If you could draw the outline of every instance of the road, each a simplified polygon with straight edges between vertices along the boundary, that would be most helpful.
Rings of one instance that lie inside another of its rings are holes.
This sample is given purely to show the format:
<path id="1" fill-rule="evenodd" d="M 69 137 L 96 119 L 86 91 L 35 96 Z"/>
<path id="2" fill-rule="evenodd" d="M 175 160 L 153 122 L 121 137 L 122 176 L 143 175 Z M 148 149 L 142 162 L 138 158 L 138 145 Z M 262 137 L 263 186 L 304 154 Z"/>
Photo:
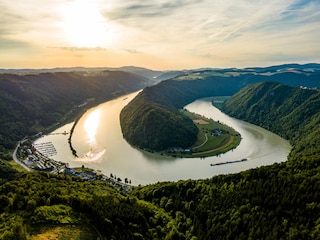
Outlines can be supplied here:
<path id="1" fill-rule="evenodd" d="M 20 146 L 20 142 L 19 142 L 13 153 L 13 160 L 18 164 L 24 168 L 28 171 L 31 171 L 31 169 L 29 168 L 24 164 L 20 161 L 18 159 L 16 156 L 17 151 Z"/>

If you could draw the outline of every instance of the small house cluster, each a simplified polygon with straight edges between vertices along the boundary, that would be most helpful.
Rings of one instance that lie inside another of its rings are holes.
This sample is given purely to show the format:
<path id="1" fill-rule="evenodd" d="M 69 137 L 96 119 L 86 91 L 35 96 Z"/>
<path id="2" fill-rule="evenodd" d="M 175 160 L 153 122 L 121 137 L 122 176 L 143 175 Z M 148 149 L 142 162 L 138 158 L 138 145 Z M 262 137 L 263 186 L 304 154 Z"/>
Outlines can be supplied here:
<path id="1" fill-rule="evenodd" d="M 170 148 L 168 151 L 168 152 L 173 153 L 191 153 L 191 149 L 187 148 L 187 149 L 179 147 L 172 147 L 174 148 Z"/>
<path id="2" fill-rule="evenodd" d="M 126 190 L 132 190 L 132 185 L 128 184 L 127 178 L 124 184 L 120 178 L 107 177 L 100 171 L 91 170 L 77 171 L 73 168 L 69 168 L 66 163 L 56 161 L 48 157 L 58 154 L 53 144 L 50 142 L 34 144 L 30 139 L 26 139 L 21 141 L 17 149 L 17 155 L 21 162 L 30 169 L 40 171 L 46 171 L 55 174 L 62 174 L 80 177 L 82 179 L 88 181 L 101 180 L 106 182 L 112 185 L 120 188 Z"/>
<path id="3" fill-rule="evenodd" d="M 221 134 L 224 132 L 220 129 L 214 129 L 212 132 L 212 136 L 218 137 L 222 135 Z"/>
<path id="4" fill-rule="evenodd" d="M 64 170 L 64 174 L 67 175 L 75 176 L 79 177 L 84 180 L 90 181 L 99 180 L 107 182 L 107 183 L 115 186 L 125 190 L 132 190 L 132 186 L 126 183 L 122 183 L 121 180 L 115 178 L 109 177 L 105 175 L 100 171 L 94 170 L 85 170 L 80 172 L 75 170 L 75 169 L 67 167 L 65 167 Z"/>
<path id="5" fill-rule="evenodd" d="M 30 144 L 30 141 L 24 140 L 26 141 L 21 142 L 19 148 L 18 148 L 20 159 L 22 159 L 21 162 L 25 164 L 28 168 L 35 170 L 45 171 L 49 171 L 53 173 L 58 173 L 62 167 L 63 168 L 64 168 L 66 164 L 61 162 L 56 161 L 47 157 L 51 154 L 56 154 L 56 151 L 52 143 L 38 144 Z M 38 151 L 38 147 L 42 150 L 40 151 L 39 149 Z"/>

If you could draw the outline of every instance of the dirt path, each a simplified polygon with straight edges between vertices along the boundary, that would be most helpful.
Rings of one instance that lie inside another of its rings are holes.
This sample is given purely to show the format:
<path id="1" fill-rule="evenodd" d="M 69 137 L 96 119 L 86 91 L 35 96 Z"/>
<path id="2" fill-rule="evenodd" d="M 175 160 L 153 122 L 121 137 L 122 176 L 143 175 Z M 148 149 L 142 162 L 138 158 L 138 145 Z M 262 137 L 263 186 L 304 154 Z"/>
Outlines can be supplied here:
<path id="1" fill-rule="evenodd" d="M 201 147 L 207 143 L 208 139 L 207 133 L 205 133 L 205 138 L 206 138 L 204 142 L 201 144 L 197 146 L 192 148 L 192 149 L 196 149 Z"/>
<path id="2" fill-rule="evenodd" d="M 231 136 L 226 144 L 223 145 L 217 148 L 206 151 L 194 153 L 191 154 L 193 155 L 198 155 L 214 152 L 220 150 L 226 147 L 232 143 L 234 138 L 234 136 Z"/>

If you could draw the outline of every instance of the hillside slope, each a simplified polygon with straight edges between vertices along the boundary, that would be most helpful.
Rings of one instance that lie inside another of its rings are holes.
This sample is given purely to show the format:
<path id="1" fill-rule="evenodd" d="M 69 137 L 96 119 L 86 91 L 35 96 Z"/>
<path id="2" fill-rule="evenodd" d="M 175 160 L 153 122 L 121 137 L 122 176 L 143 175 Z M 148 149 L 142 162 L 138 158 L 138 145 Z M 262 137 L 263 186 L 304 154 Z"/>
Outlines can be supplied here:
<path id="1" fill-rule="evenodd" d="M 170 212 L 172 216 L 179 215 L 182 220 L 178 230 L 195 236 L 200 239 L 320 239 L 320 233 L 320 195 L 320 120 L 320 92 L 316 90 L 310 90 L 286 86 L 273 82 L 265 82 L 251 85 L 243 89 L 226 102 L 224 109 L 234 116 L 268 128 L 276 133 L 286 136 L 293 145 L 293 149 L 287 162 L 249 170 L 236 174 L 216 176 L 211 179 L 194 181 L 190 180 L 173 183 L 161 183 L 139 188 L 133 192 L 138 198 L 152 202 Z M 187 224 L 192 218 L 192 224 Z"/>
<path id="2" fill-rule="evenodd" d="M 265 82 L 251 85 L 241 90 L 225 103 L 223 110 L 231 116 L 247 121 L 263 127 L 282 136 L 290 141 L 294 147 L 290 156 L 293 158 L 310 160 L 320 160 L 320 110 L 320 91 L 287 86 L 272 82 Z"/>
<path id="3" fill-rule="evenodd" d="M 27 237 L 33 232 L 43 232 L 44 228 L 50 233 L 50 230 L 57 228 L 64 228 L 68 229 L 77 228 L 82 231 L 83 226 L 93 226 L 103 238 L 93 238 L 97 239 L 164 239 L 176 232 L 176 227 L 175 220 L 167 213 L 162 209 L 144 201 L 139 200 L 135 197 L 129 195 L 125 192 L 121 192 L 109 185 L 101 181 L 89 182 L 67 176 L 55 176 L 48 174 L 42 174 L 34 172 L 25 174 L 18 179 L 10 181 L 0 186 L 0 239 L 31 239 Z M 71 236 L 64 238 L 58 235 L 53 239 L 76 239 Z M 82 237 L 77 239 L 90 239 Z"/>
<path id="4" fill-rule="evenodd" d="M 320 74 L 316 72 L 306 74 L 302 72 L 291 72 L 279 71 L 278 67 L 276 72 L 267 74 L 249 73 L 244 70 L 226 70 L 211 70 L 197 71 L 177 77 L 173 79 L 164 81 L 156 85 L 146 88 L 132 101 L 121 111 L 120 120 L 122 131 L 125 138 L 129 143 L 140 148 L 152 150 L 164 150 L 170 147 L 188 147 L 196 141 L 195 127 L 192 121 L 185 120 L 181 113 L 179 113 L 178 109 L 199 98 L 214 96 L 230 96 L 249 84 L 266 81 L 275 81 L 294 86 L 299 86 L 316 87 L 320 85 L 319 79 Z M 165 116 L 162 120 L 160 116 Z M 159 118 L 159 122 L 154 120 Z"/>
<path id="5" fill-rule="evenodd" d="M 34 134 L 58 122 L 62 121 L 68 116 L 77 112 L 81 111 L 83 105 L 91 106 L 142 88 L 146 86 L 147 82 L 145 78 L 130 73 L 111 71 L 89 73 L 85 72 L 51 73 L 45 73 L 25 75 L 5 74 L 0 74 L 0 152 L 14 148 L 16 142 L 28 134 Z"/>

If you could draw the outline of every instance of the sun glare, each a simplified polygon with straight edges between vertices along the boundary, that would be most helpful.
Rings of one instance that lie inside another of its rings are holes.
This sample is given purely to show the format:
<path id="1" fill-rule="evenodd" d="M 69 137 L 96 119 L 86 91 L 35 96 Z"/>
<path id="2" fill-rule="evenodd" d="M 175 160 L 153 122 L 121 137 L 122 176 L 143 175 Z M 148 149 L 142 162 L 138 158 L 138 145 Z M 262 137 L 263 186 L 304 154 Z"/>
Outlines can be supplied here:
<path id="1" fill-rule="evenodd" d="M 62 28 L 67 42 L 72 45 L 78 47 L 89 47 L 87 48 L 102 47 L 108 45 L 112 37 L 108 28 L 108 24 L 99 11 L 99 7 L 92 1 L 76 0 L 62 7 Z"/>

